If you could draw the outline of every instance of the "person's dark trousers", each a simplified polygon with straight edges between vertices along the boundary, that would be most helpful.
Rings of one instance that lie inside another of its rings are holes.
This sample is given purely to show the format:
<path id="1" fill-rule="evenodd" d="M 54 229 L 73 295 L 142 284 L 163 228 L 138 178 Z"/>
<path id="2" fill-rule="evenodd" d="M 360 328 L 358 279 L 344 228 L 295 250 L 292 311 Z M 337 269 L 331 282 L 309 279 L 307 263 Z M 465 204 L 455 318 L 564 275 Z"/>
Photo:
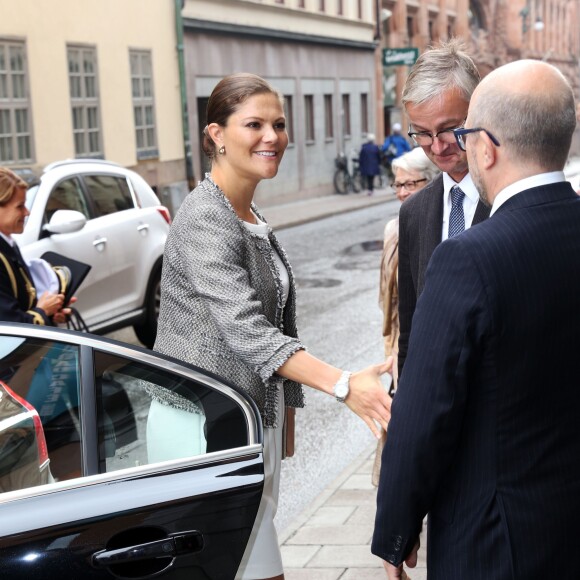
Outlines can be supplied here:
<path id="1" fill-rule="evenodd" d="M 365 178 L 367 185 L 367 189 L 369 192 L 373 192 L 374 188 L 374 175 L 366 175 Z"/>

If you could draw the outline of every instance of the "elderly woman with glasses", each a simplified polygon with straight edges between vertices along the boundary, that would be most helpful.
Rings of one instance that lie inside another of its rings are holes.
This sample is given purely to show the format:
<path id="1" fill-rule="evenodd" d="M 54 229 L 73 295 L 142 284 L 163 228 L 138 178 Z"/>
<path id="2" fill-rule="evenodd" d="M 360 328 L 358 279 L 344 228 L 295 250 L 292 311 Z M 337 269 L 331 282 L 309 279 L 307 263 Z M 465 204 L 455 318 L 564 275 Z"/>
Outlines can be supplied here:
<path id="1" fill-rule="evenodd" d="M 383 252 L 381 262 L 379 303 L 383 311 L 383 334 L 385 342 L 385 355 L 394 357 L 392 392 L 396 388 L 397 376 L 397 360 L 399 331 L 398 310 L 398 288 L 397 279 L 399 230 L 397 217 L 387 223 L 385 228 Z M 394 175 L 394 180 L 391 184 L 398 199 L 402 202 L 429 183 L 440 171 L 430 160 L 422 148 L 418 147 L 393 160 L 392 167 Z"/>
<path id="2" fill-rule="evenodd" d="M 393 379 L 390 391 L 391 396 L 396 389 L 398 374 L 397 364 L 399 329 L 398 306 L 398 282 L 397 277 L 398 261 L 399 222 L 398 216 L 387 223 L 384 232 L 384 240 L 380 271 L 379 305 L 383 311 L 383 322 L 382 329 L 386 357 L 393 356 L 393 367 L 391 372 Z M 434 163 L 427 157 L 422 148 L 418 147 L 393 160 L 392 165 L 394 180 L 391 184 L 398 199 L 403 202 L 410 196 L 421 189 L 434 179 L 440 171 Z M 380 471 L 380 460 L 385 438 L 385 432 L 378 444 L 372 476 L 373 485 L 378 485 L 378 479 Z"/>

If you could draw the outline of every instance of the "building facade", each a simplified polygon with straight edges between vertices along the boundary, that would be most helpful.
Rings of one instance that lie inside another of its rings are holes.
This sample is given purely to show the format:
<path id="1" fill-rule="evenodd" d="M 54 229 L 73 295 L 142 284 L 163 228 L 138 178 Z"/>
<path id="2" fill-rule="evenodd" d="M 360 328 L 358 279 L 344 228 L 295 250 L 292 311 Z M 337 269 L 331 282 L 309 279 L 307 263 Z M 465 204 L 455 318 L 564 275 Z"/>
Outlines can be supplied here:
<path id="1" fill-rule="evenodd" d="M 205 109 L 212 90 L 222 76 L 236 72 L 251 72 L 264 77 L 284 95 L 290 143 L 276 179 L 260 184 L 256 194 L 257 201 L 264 205 L 331 193 L 335 157 L 343 150 L 348 156 L 353 150 L 358 152 L 367 133 L 375 131 L 377 112 L 374 107 L 377 100 L 375 57 L 376 9 L 374 0 L 185 0 L 183 11 L 184 41 L 187 83 L 189 125 L 194 173 L 201 178 L 207 167 L 201 148 L 201 135 L 205 125 Z"/>
<path id="2" fill-rule="evenodd" d="M 429 46 L 454 36 L 464 39 L 482 75 L 508 62 L 523 58 L 543 59 L 559 68 L 570 82 L 580 103 L 580 0 L 519 0 L 515 1 L 499 0 L 441 0 L 435 4 L 429 0 L 381 0 L 378 15 L 380 37 L 378 45 L 377 62 L 381 59 L 382 48 L 392 48 L 416 47 L 421 52 Z M 383 122 L 378 132 L 388 132 L 392 122 L 399 121 L 406 125 L 400 102 L 400 96 L 409 69 L 408 65 L 395 67 L 379 67 L 383 82 Z M 572 149 L 573 154 L 580 154 L 580 129 L 577 129 Z"/>
<path id="3" fill-rule="evenodd" d="M 17 169 L 27 169 L 38 175 L 49 162 L 69 158 L 103 158 L 138 171 L 161 194 L 171 187 L 184 188 L 186 177 L 179 74 L 176 47 L 175 5 L 165 0 L 149 0 L 146 12 L 140 0 L 99 0 L 61 0 L 54 2 L 0 0 L 0 164 Z"/>

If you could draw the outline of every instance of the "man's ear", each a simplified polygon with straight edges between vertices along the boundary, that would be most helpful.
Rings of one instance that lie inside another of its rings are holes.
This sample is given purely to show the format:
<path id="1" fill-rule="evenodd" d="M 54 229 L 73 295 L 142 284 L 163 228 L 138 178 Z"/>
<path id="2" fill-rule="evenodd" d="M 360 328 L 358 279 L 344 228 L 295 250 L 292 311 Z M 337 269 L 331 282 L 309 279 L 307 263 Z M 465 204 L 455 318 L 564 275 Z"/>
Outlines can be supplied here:
<path id="1" fill-rule="evenodd" d="M 497 150 L 493 143 L 487 134 L 483 130 L 480 134 L 480 138 L 483 146 L 480 154 L 482 166 L 483 169 L 489 169 L 495 165 L 497 161 Z"/>
<path id="2" fill-rule="evenodd" d="M 212 123 L 207 126 L 207 130 L 210 137 L 213 141 L 218 147 L 222 144 L 223 137 L 223 133 L 222 128 L 218 123 Z"/>

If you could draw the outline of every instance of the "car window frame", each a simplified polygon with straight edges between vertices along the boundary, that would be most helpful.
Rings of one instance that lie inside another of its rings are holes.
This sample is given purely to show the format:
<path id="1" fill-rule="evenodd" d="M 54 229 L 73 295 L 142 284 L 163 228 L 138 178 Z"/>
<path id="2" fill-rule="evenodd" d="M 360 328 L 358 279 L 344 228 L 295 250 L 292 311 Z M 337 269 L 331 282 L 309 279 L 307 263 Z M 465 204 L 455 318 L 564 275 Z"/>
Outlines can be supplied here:
<path id="1" fill-rule="evenodd" d="M 8 335 L 20 338 L 32 338 L 59 341 L 79 346 L 80 373 L 82 386 L 79 400 L 80 412 L 79 419 L 82 427 L 81 458 L 83 473 L 80 477 L 39 486 L 0 493 L 0 506 L 5 503 L 89 485 L 121 481 L 127 479 L 195 467 L 209 466 L 218 462 L 237 460 L 263 452 L 263 430 L 259 412 L 255 403 L 243 390 L 208 371 L 168 356 L 134 345 L 130 345 L 113 340 L 65 329 L 41 327 L 20 323 L 0 323 L 0 336 Z M 126 468 L 99 474 L 97 411 L 95 376 L 93 371 L 86 378 L 87 369 L 92 368 L 94 351 L 104 349 L 135 362 L 143 362 L 172 373 L 177 373 L 220 391 L 237 402 L 245 417 L 248 431 L 248 443 L 244 446 L 166 461 Z"/>
<path id="2" fill-rule="evenodd" d="M 137 203 L 130 179 L 126 175 L 118 174 L 108 171 L 97 172 L 85 171 L 76 174 L 80 179 L 82 183 L 83 192 L 91 207 L 92 220 L 106 218 L 112 215 L 115 215 L 124 211 L 139 209 L 139 204 Z M 122 210 L 117 210 L 108 214 L 99 215 L 98 209 L 90 192 L 89 187 L 85 180 L 87 177 L 109 177 L 124 180 L 128 187 L 133 205 L 133 207 Z"/>
<path id="3" fill-rule="evenodd" d="M 49 194 L 46 198 L 44 207 L 42 213 L 41 228 L 50 222 L 46 218 L 46 209 L 51 196 L 56 188 L 60 186 L 63 182 L 73 180 L 71 179 L 76 179 L 80 189 L 80 193 L 87 209 L 89 215 L 84 217 L 88 220 L 94 219 L 94 208 L 92 205 L 91 201 L 87 195 L 87 192 L 82 179 L 78 174 L 73 174 L 63 177 L 54 183 L 50 188 Z M 36 199 L 36 193 L 31 203 L 31 207 L 34 203 L 34 199 Z"/>

